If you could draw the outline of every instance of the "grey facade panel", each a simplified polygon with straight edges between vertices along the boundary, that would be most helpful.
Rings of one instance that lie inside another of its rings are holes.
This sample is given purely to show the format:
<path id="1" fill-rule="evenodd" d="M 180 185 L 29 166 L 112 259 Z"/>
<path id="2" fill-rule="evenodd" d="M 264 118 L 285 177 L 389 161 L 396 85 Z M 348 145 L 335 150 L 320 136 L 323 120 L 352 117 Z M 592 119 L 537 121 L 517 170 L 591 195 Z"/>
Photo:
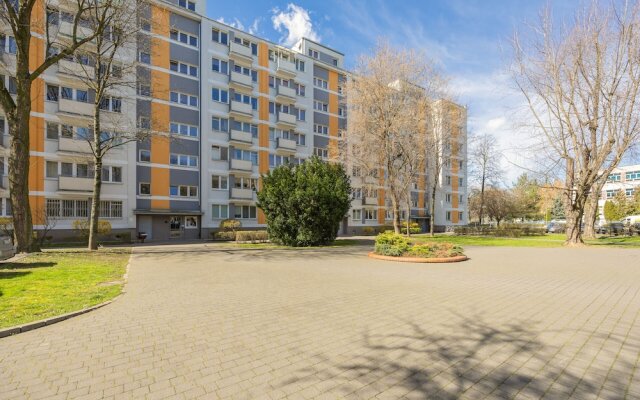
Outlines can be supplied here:
<path id="1" fill-rule="evenodd" d="M 323 52 L 319 52 L 319 59 L 324 62 L 331 65 L 337 66 L 334 62 L 334 61 L 336 58 L 328 54 Z"/>
<path id="2" fill-rule="evenodd" d="M 148 210 L 151 208 L 151 199 L 137 199 L 136 202 L 136 207 L 137 209 Z"/>
<path id="3" fill-rule="evenodd" d="M 197 201 L 170 201 L 170 209 L 173 210 L 188 210 L 196 212 L 200 212 L 200 203 Z"/>
<path id="4" fill-rule="evenodd" d="M 343 118 L 339 118 L 338 121 L 339 129 L 346 129 L 347 127 L 347 119 Z"/>
<path id="5" fill-rule="evenodd" d="M 193 171 L 170 169 L 170 185 L 182 185 L 199 186 L 200 182 L 199 173 L 197 170 Z"/>
<path id="6" fill-rule="evenodd" d="M 328 78 L 329 74 L 327 69 L 321 67 L 316 64 L 314 64 L 314 77 L 317 77 L 328 81 Z"/>
<path id="7" fill-rule="evenodd" d="M 329 138 L 324 136 L 314 135 L 314 147 L 321 148 L 327 148 L 329 143 Z"/>
<path id="8" fill-rule="evenodd" d="M 326 91 L 316 88 L 314 88 L 314 99 L 317 100 L 327 103 L 329 102 L 329 93 Z"/>
<path id="9" fill-rule="evenodd" d="M 138 165 L 136 168 L 137 180 L 138 184 L 139 182 L 150 183 L 151 181 L 151 167 Z M 136 188 L 136 193 L 138 190 L 138 188 Z"/>
<path id="10" fill-rule="evenodd" d="M 170 143 L 170 153 L 193 155 L 199 155 L 200 144 L 199 141 L 190 140 L 182 139 L 174 135 Z"/>
<path id="11" fill-rule="evenodd" d="M 171 106 L 170 109 L 170 121 L 173 122 L 199 126 L 200 124 L 199 112 L 194 110 Z"/>
<path id="12" fill-rule="evenodd" d="M 329 115 L 320 113 L 318 112 L 314 112 L 314 123 L 325 125 L 329 126 Z"/>
<path id="13" fill-rule="evenodd" d="M 172 60 L 184 62 L 189 64 L 199 66 L 199 54 L 198 50 L 188 48 L 184 46 L 173 43 L 170 43 L 170 57 Z"/>
<path id="14" fill-rule="evenodd" d="M 136 111 L 137 117 L 143 116 L 150 117 L 151 111 L 151 101 L 145 100 L 139 100 L 139 98 L 136 102 Z"/>
<path id="15" fill-rule="evenodd" d="M 170 75 L 170 87 L 172 90 L 176 90 L 184 93 L 192 95 L 199 96 L 199 83 L 198 81 L 174 75 Z"/>
<path id="16" fill-rule="evenodd" d="M 183 16 L 172 13 L 170 16 L 170 26 L 175 29 L 192 34 L 195 36 L 199 36 L 200 26 L 199 22 L 185 17 Z"/>

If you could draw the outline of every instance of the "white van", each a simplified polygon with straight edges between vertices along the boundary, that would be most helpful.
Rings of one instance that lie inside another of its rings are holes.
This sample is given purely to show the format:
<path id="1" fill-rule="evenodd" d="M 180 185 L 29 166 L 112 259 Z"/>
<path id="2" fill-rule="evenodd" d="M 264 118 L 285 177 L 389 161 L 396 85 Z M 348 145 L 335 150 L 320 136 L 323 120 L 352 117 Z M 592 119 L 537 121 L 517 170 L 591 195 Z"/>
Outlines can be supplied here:
<path id="1" fill-rule="evenodd" d="M 640 223 L 640 215 L 631 215 L 633 216 L 629 216 L 622 219 L 621 222 L 626 225 L 628 224 L 632 225 L 638 223 Z"/>

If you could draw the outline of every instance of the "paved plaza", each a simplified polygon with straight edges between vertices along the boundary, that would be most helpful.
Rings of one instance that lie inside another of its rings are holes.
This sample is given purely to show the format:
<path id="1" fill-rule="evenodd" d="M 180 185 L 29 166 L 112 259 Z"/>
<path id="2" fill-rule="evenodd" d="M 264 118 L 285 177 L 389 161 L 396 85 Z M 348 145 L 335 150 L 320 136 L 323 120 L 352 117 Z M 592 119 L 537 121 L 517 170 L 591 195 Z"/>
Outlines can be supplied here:
<path id="1" fill-rule="evenodd" d="M 140 247 L 134 250 L 125 294 L 107 307 L 60 323 L 0 340 L 0 399 L 197 398 L 275 399 L 402 398 L 418 399 L 495 398 L 605 399 L 640 398 L 640 250 L 591 248 L 587 249 L 467 248 L 471 261 L 456 264 L 428 265 L 393 263 L 367 259 L 365 246 L 303 251 L 232 249 L 199 245 Z"/>

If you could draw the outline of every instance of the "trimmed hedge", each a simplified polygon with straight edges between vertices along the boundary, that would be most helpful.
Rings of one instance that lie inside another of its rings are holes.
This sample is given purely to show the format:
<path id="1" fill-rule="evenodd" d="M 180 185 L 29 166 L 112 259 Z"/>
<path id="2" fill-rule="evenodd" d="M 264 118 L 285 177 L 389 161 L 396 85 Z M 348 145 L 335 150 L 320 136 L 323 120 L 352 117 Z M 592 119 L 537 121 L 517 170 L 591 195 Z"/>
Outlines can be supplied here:
<path id="1" fill-rule="evenodd" d="M 262 230 L 258 231 L 238 231 L 236 234 L 235 240 L 239 242 L 248 241 L 254 242 L 259 241 L 267 241 L 269 238 L 268 234 L 266 230 Z"/>

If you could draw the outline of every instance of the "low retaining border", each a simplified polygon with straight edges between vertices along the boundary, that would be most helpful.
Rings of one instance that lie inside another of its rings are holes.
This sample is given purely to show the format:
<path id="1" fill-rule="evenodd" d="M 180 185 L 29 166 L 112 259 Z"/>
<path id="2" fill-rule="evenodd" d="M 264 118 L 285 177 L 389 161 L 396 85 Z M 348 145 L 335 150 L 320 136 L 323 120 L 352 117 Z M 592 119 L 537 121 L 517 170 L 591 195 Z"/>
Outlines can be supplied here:
<path id="1" fill-rule="evenodd" d="M 369 252 L 368 257 L 375 259 L 387 261 L 403 262 L 420 263 L 449 263 L 460 262 L 468 260 L 468 257 L 464 255 L 460 256 L 449 257 L 443 258 L 432 258 L 410 257 L 399 257 L 379 255 L 374 252 Z"/>

